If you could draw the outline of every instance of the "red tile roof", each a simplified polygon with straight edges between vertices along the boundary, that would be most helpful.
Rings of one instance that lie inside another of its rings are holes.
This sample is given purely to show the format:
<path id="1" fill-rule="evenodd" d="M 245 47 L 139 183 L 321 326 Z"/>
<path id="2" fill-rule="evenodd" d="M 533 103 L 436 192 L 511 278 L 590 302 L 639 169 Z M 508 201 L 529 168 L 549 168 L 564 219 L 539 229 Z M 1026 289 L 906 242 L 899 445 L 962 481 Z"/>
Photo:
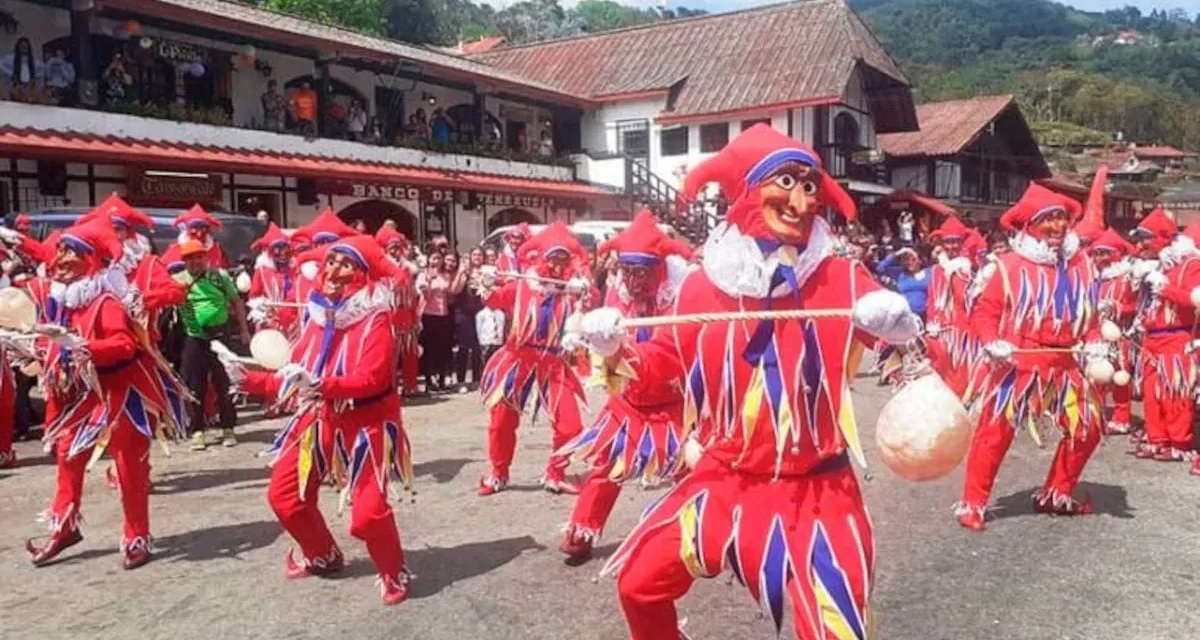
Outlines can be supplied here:
<path id="1" fill-rule="evenodd" d="M 599 100 L 654 95 L 669 96 L 671 101 L 663 120 L 736 112 L 765 107 L 779 108 L 839 101 L 854 70 L 865 67 L 873 85 L 903 92 L 910 122 L 912 109 L 906 78 L 863 21 L 841 0 L 801 0 L 775 6 L 691 18 L 670 20 L 579 37 L 497 49 L 475 58 L 570 93 Z"/>
<path id="2" fill-rule="evenodd" d="M 588 184 L 439 170 L 388 164 L 227 148 L 74 133 L 0 127 L 0 153 L 36 159 L 70 160 L 76 162 L 127 163 L 164 169 L 241 173 L 386 183 L 399 183 L 450 189 L 508 192 L 564 198 L 611 195 L 610 191 Z"/>
<path id="3" fill-rule="evenodd" d="M 465 43 L 462 46 L 463 53 L 468 55 L 485 53 L 494 49 L 502 45 L 507 41 L 503 36 L 492 36 L 490 37 L 484 37 L 476 41 Z"/>
<path id="4" fill-rule="evenodd" d="M 1167 159 L 1182 159 L 1192 157 L 1196 157 L 1197 153 L 1188 152 L 1169 146 L 1138 146 L 1129 150 L 1138 158 Z"/>
<path id="5" fill-rule="evenodd" d="M 474 60 L 433 49 L 375 37 L 243 3 L 220 0 L 105 0 L 104 7 L 169 21 L 202 26 L 249 38 L 353 58 L 372 60 L 387 64 L 408 63 L 408 70 L 460 81 L 482 83 L 555 103 L 581 107 L 595 106 L 594 102 L 575 94 Z"/>
<path id="6" fill-rule="evenodd" d="M 916 106 L 920 131 L 878 135 L 878 144 L 887 155 L 897 157 L 934 156 L 948 156 L 963 152 L 988 125 L 999 117 L 1011 105 L 1015 104 L 1013 95 L 983 96 L 962 100 L 923 104 Z"/>

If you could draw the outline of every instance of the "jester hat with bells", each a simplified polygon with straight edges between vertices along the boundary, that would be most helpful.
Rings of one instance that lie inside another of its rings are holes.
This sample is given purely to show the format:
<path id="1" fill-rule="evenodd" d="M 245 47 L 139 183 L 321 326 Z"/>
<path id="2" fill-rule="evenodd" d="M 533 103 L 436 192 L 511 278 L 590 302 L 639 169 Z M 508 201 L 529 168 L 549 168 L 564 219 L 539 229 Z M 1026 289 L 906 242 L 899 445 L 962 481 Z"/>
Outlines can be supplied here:
<path id="1" fill-rule="evenodd" d="M 555 252 L 565 252 L 571 257 L 571 264 L 566 273 L 561 275 L 564 279 L 583 272 L 583 267 L 587 264 L 588 256 L 580 243 L 564 222 L 558 221 L 548 226 L 521 245 L 519 250 L 521 264 L 535 264 L 539 275 L 546 275 L 546 257 Z"/>
<path id="2" fill-rule="evenodd" d="M 1019 201 L 1001 216 L 1000 224 L 1003 229 L 1014 231 L 1023 231 L 1032 223 L 1049 214 L 1060 211 L 1066 212 L 1073 224 L 1078 222 L 1083 213 L 1083 209 L 1079 202 L 1070 197 L 1063 195 L 1037 184 L 1031 184 Z"/>
<path id="3" fill-rule="evenodd" d="M 694 168 L 686 177 L 682 195 L 693 200 L 708 183 L 717 183 L 725 199 L 731 202 L 726 214 L 728 223 L 737 227 L 742 234 L 761 240 L 781 240 L 764 216 L 761 188 L 773 183 L 793 194 L 800 189 L 809 212 L 796 212 L 800 215 L 819 212 L 821 207 L 830 207 L 852 222 L 856 218 L 857 208 L 852 198 L 823 168 L 819 156 L 808 146 L 790 138 L 765 124 L 758 124 L 739 135 L 717 154 Z M 780 175 L 779 170 L 791 166 L 798 167 L 799 179 Z"/>
<path id="4" fill-rule="evenodd" d="M 532 232 L 528 223 L 522 222 L 507 230 L 503 235 L 505 240 L 518 240 L 522 241 L 527 240 L 532 236 Z"/>

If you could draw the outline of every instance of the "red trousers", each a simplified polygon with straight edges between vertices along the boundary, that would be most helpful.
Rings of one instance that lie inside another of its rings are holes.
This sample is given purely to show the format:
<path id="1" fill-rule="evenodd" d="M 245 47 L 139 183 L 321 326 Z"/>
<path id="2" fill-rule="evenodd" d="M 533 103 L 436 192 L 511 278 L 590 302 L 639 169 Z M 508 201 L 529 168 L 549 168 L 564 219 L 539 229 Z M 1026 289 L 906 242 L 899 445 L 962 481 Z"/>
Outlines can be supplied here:
<path id="1" fill-rule="evenodd" d="M 926 341 L 927 352 L 932 367 L 939 375 L 951 390 L 960 398 L 965 395 L 970 380 L 969 375 L 969 367 L 953 365 L 951 354 L 940 340 L 949 340 L 954 333 L 950 333 L 940 339 L 930 339 Z"/>
<path id="2" fill-rule="evenodd" d="M 1099 386 L 1097 390 L 1102 403 L 1106 401 L 1111 392 L 1113 410 L 1109 422 L 1125 425 L 1129 425 L 1131 421 L 1132 386 L 1128 384 L 1123 386 L 1110 384 Z"/>
<path id="3" fill-rule="evenodd" d="M 1150 445 L 1173 447 L 1189 451 L 1193 446 L 1193 429 L 1194 401 L 1189 382 L 1180 387 L 1179 380 L 1190 380 L 1192 355 L 1185 353 L 1191 335 L 1187 333 L 1174 333 L 1161 336 L 1148 336 L 1143 343 L 1142 384 L 1146 439 Z M 1160 376 L 1159 363 L 1165 364 L 1166 380 Z M 1176 371 L 1176 360 L 1183 366 L 1183 371 Z"/>
<path id="4" fill-rule="evenodd" d="M 16 412 L 16 384 L 13 372 L 9 366 L 6 358 L 0 357 L 0 381 L 0 462 L 12 454 L 12 449 Z"/>
<path id="5" fill-rule="evenodd" d="M 588 536 L 593 541 L 599 538 L 620 494 L 622 486 L 609 480 L 605 472 L 593 471 L 582 486 L 568 526 L 570 534 Z"/>
<path id="6" fill-rule="evenodd" d="M 322 475 L 314 468 L 310 470 L 302 484 L 297 470 L 301 446 L 291 446 L 276 460 L 268 489 L 268 502 L 283 527 L 299 545 L 306 563 L 331 558 L 336 552 L 336 543 L 318 507 L 318 493 Z M 405 566 L 405 558 L 393 512 L 388 502 L 386 485 L 379 482 L 375 466 L 384 462 L 370 460 L 351 490 L 351 535 L 363 541 L 372 560 L 380 574 L 394 578 L 400 575 Z M 373 451 L 384 452 L 382 425 L 372 426 Z M 332 452 L 333 429 L 326 429 L 323 434 L 325 441 L 319 444 L 324 451 Z M 346 442 L 354 442 L 353 434 L 347 434 Z"/>
<path id="7" fill-rule="evenodd" d="M 402 378 L 403 390 L 407 392 L 415 392 L 419 389 L 418 382 L 420 360 L 418 351 L 414 342 L 411 348 L 401 348 L 399 351 L 399 369 L 402 374 Z"/>
<path id="8" fill-rule="evenodd" d="M 847 468 L 800 477 L 771 478 L 739 474 L 715 462 L 702 459 L 698 467 L 657 504 L 612 557 L 620 562 L 618 592 L 632 640 L 674 640 L 678 637 L 675 601 L 685 596 L 697 577 L 713 578 L 728 569 L 735 573 L 781 631 L 785 619 L 785 601 L 790 600 L 796 639 L 803 640 L 827 640 L 870 637 L 868 601 L 874 563 L 874 545 L 871 527 L 852 471 Z"/>
<path id="9" fill-rule="evenodd" d="M 150 441 L 123 418 L 113 429 L 111 439 L 106 450 L 115 462 L 124 520 L 123 549 L 137 541 L 148 542 L 150 534 L 148 497 L 150 468 L 149 457 Z M 57 473 L 56 492 L 48 515 L 56 536 L 66 535 L 77 527 L 83 491 L 84 478 L 92 450 L 80 452 L 74 458 L 66 459 L 72 438 L 64 436 L 56 443 Z"/>
<path id="10" fill-rule="evenodd" d="M 1015 436 L 1016 430 L 1012 424 L 1001 416 L 995 416 L 989 406 L 984 411 L 970 447 L 967 462 L 962 499 L 963 506 L 982 510 L 987 505 L 999 468 Z M 1073 439 L 1066 432 L 1059 443 L 1054 460 L 1044 483 L 1043 492 L 1069 496 L 1078 482 L 1085 466 L 1101 438 L 1097 425 L 1080 425 Z"/>
<path id="11" fill-rule="evenodd" d="M 503 401 L 491 408 L 488 435 L 489 458 L 492 468 L 492 475 L 497 478 L 508 479 L 511 465 L 514 458 L 517 441 L 516 433 L 520 422 L 521 413 Z M 558 451 L 583 430 L 578 404 L 573 395 L 563 391 L 561 400 L 551 408 L 552 452 Z M 546 468 L 546 479 L 561 480 L 570 461 L 567 456 L 556 455 L 552 453 Z"/>

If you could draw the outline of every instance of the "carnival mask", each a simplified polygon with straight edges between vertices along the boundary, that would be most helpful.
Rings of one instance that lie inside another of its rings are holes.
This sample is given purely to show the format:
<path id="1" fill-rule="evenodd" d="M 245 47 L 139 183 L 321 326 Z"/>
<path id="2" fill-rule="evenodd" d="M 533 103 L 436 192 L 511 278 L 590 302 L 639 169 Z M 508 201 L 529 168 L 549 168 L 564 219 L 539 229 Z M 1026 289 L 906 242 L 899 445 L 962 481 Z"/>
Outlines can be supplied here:
<path id="1" fill-rule="evenodd" d="M 327 299 L 335 301 L 340 300 L 348 294 L 351 288 L 356 287 L 363 278 L 363 271 L 349 255 L 336 251 L 330 251 L 325 261 L 322 277 L 322 293 Z"/>
<path id="2" fill-rule="evenodd" d="M 805 244 L 812 229 L 813 219 L 821 205 L 819 176 L 812 168 L 801 163 L 789 162 L 781 166 L 770 174 L 758 185 L 763 219 L 772 232 L 785 242 L 792 244 Z"/>
<path id="3" fill-rule="evenodd" d="M 59 243 L 51 271 L 53 280 L 65 284 L 69 284 L 84 276 L 88 271 L 88 261 L 82 250 L 71 246 L 66 243 Z"/>
<path id="4" fill-rule="evenodd" d="M 622 262 L 619 266 L 622 281 L 628 294 L 635 299 L 646 299 L 656 297 L 659 269 L 657 265 L 626 264 Z"/>
<path id="5" fill-rule="evenodd" d="M 1070 224 L 1068 212 L 1061 208 L 1054 208 L 1042 213 L 1029 223 L 1027 233 L 1032 237 L 1043 242 L 1052 249 L 1061 249 Z"/>

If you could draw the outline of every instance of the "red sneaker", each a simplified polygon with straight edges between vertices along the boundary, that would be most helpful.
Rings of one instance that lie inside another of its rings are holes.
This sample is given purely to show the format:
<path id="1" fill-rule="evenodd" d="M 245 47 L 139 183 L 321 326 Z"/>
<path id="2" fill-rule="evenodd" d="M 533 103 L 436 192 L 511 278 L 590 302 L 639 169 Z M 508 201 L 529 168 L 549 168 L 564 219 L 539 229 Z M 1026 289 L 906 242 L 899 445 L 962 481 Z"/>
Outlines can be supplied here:
<path id="1" fill-rule="evenodd" d="M 410 583 L 415 576 L 404 570 L 401 574 L 395 577 L 385 576 L 379 576 L 378 581 L 381 588 L 381 597 L 382 601 L 385 606 L 392 606 L 400 604 L 405 601 L 410 597 Z"/>
<path id="2" fill-rule="evenodd" d="M 556 477 L 548 474 L 542 481 L 543 488 L 548 492 L 558 495 L 564 494 L 569 495 L 578 495 L 580 492 L 580 486 L 575 481 L 562 476 Z"/>
<path id="3" fill-rule="evenodd" d="M 499 476 L 492 474 L 481 477 L 478 488 L 478 495 L 483 496 L 491 496 L 504 490 L 508 484 L 508 478 Z"/>
<path id="4" fill-rule="evenodd" d="M 1157 459 L 1162 448 L 1160 446 L 1147 443 L 1141 443 L 1132 454 L 1139 459 Z"/>
<path id="5" fill-rule="evenodd" d="M 32 564 L 36 567 L 42 567 L 51 563 L 53 559 L 66 549 L 79 543 L 83 538 L 81 532 L 77 529 L 73 529 L 68 532 L 51 537 L 47 544 L 40 547 L 36 545 L 32 539 L 26 541 L 26 549 L 29 554 Z"/>
<path id="6" fill-rule="evenodd" d="M 127 545 L 123 551 L 124 556 L 122 565 L 125 570 L 132 570 L 140 567 L 148 563 L 152 557 L 152 553 L 150 544 L 147 538 L 139 537 Z"/>
<path id="7" fill-rule="evenodd" d="M 984 514 L 975 510 L 971 510 L 958 515 L 958 522 L 962 527 L 975 532 L 983 532 L 986 528 Z"/>
<path id="8" fill-rule="evenodd" d="M 5 469 L 13 469 L 19 466 L 18 458 L 15 451 L 10 450 L 6 452 L 0 452 L 0 470 Z"/>
<path id="9" fill-rule="evenodd" d="M 577 532 L 572 533 L 568 532 L 560 546 L 560 551 L 572 561 L 582 562 L 591 558 L 593 551 L 594 537 L 590 535 Z"/>
<path id="10" fill-rule="evenodd" d="M 289 549 L 285 557 L 285 578 L 293 580 L 304 579 L 312 576 L 321 577 L 327 577 L 341 571 L 344 567 L 344 557 L 340 549 L 334 547 L 329 558 L 304 559 L 300 562 L 295 561 L 293 557 L 293 549 Z"/>

